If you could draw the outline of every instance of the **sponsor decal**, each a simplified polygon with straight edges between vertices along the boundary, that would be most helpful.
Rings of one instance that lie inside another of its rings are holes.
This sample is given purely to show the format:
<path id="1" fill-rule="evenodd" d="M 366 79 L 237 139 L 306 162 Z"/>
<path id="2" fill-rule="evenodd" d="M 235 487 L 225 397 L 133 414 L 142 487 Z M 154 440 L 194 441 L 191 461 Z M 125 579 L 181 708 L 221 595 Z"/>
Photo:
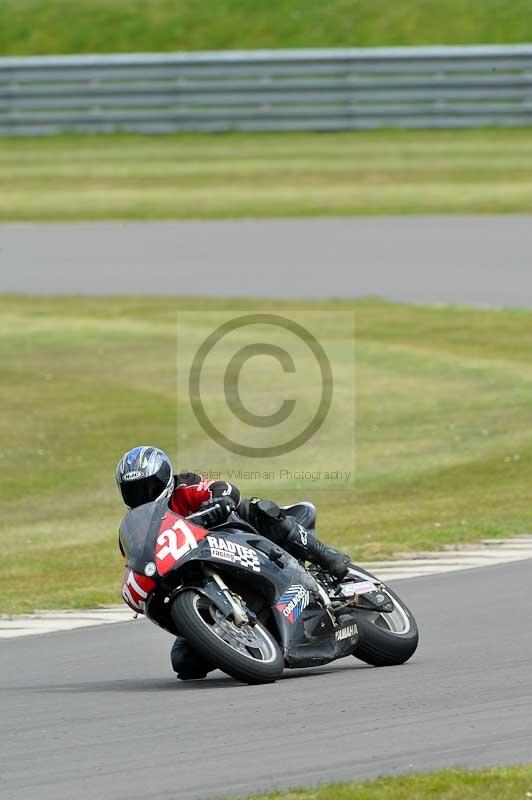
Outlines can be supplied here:
<path id="1" fill-rule="evenodd" d="M 140 471 L 131 471 L 123 475 L 123 480 L 127 481 L 139 479 L 144 477 L 144 473 Z"/>
<path id="2" fill-rule="evenodd" d="M 149 593 L 155 588 L 156 584 L 151 578 L 142 575 L 129 570 L 122 586 L 122 596 L 125 602 L 137 613 L 144 613 L 145 609 L 145 601 Z"/>
<path id="3" fill-rule="evenodd" d="M 352 624 L 340 629 L 335 632 L 335 637 L 336 641 L 344 640 L 358 635 L 358 628 L 356 624 Z"/>
<path id="4" fill-rule="evenodd" d="M 155 575 L 156 571 L 156 566 L 154 562 L 149 562 L 145 565 L 144 572 L 144 573 L 147 577 L 151 577 Z"/>
<path id="5" fill-rule="evenodd" d="M 254 550 L 228 539 L 221 537 L 208 534 L 207 539 L 210 549 L 212 557 L 228 562 L 233 563 L 246 568 L 251 569 L 255 572 L 260 572 L 261 570 L 259 557 Z"/>
<path id="6" fill-rule="evenodd" d="M 363 581 L 359 582 L 351 582 L 342 584 L 341 589 L 343 597 L 353 597 L 355 594 L 360 595 L 375 591 L 376 587 L 375 584 L 369 581 Z"/>
<path id="7" fill-rule="evenodd" d="M 296 622 L 304 609 L 308 606 L 310 598 L 308 590 L 303 585 L 291 585 L 283 594 L 276 603 L 275 608 L 292 623 Z"/>
<path id="8" fill-rule="evenodd" d="M 298 531 L 300 536 L 300 540 L 302 544 L 305 548 L 308 544 L 308 532 L 303 526 L 299 524 L 298 527 Z"/>

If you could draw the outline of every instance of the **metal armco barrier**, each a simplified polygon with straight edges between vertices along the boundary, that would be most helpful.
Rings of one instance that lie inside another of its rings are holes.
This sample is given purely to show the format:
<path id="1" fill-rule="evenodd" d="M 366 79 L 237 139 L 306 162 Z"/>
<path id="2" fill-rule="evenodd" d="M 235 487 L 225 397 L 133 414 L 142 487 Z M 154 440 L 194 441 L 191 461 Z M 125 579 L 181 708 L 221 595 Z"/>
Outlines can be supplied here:
<path id="1" fill-rule="evenodd" d="M 91 132 L 132 131 L 145 132 L 254 130 L 259 131 L 302 130 L 352 130 L 385 127 L 416 128 L 459 128 L 479 126 L 524 126 L 532 124 L 532 45 L 507 46 L 429 47 L 206 52 L 199 53 L 0 58 L 0 135 L 41 135 L 65 131 Z"/>

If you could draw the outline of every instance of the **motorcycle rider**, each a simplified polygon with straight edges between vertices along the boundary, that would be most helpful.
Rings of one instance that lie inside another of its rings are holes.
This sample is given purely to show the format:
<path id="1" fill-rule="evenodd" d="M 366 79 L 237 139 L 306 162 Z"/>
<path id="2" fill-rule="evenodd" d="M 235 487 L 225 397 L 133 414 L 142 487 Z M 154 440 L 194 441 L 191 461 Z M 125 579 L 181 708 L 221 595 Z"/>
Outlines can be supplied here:
<path id="1" fill-rule="evenodd" d="M 259 498 L 241 499 L 239 489 L 229 482 L 221 480 L 203 480 L 202 476 L 192 472 L 184 471 L 174 475 L 170 460 L 162 450 L 152 446 L 137 446 L 125 453 L 116 466 L 116 480 L 124 503 L 130 509 L 167 496 L 170 510 L 184 517 L 201 510 L 203 514 L 201 524 L 209 529 L 224 523 L 232 511 L 262 534 L 302 561 L 309 561 L 321 567 L 340 580 L 346 575 L 350 561 L 349 556 L 323 544 L 316 536 L 313 530 L 315 523 L 315 508 L 309 503 L 301 503 L 294 507 L 297 513 L 297 518 L 287 513 L 272 501 Z M 213 667 L 196 654 L 182 637 L 177 637 L 171 655 L 173 668 L 182 680 L 203 678 Z"/>

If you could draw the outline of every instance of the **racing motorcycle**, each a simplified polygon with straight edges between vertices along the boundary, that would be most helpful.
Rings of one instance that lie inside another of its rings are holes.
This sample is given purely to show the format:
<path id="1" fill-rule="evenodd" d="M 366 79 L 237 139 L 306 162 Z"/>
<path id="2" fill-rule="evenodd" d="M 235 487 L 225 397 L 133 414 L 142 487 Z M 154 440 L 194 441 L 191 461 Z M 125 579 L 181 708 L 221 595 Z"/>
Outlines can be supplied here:
<path id="1" fill-rule="evenodd" d="M 185 637 L 192 648 L 208 662 L 238 680 L 250 684 L 274 682 L 285 668 L 315 667 L 351 655 L 373 666 L 398 665 L 408 660 L 416 650 L 418 639 L 417 625 L 410 611 L 392 590 L 368 572 L 353 564 L 344 580 L 338 582 L 320 568 L 305 566 L 232 512 L 224 524 L 207 530 L 201 523 L 203 511 L 184 517 L 171 511 L 164 498 L 131 510 L 123 520 L 120 531 L 120 540 L 127 559 L 128 570 L 123 587 L 123 598 L 129 605 L 172 634 Z M 298 505 L 285 508 L 286 513 L 297 517 Z"/>

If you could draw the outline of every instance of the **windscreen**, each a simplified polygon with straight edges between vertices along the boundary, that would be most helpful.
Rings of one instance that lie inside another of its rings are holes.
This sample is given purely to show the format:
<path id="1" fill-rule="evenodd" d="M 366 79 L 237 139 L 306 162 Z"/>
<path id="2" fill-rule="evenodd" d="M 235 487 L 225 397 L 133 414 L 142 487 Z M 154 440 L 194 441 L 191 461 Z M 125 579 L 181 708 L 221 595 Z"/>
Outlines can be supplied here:
<path id="1" fill-rule="evenodd" d="M 152 520 L 156 511 L 160 516 L 159 506 L 161 505 L 161 501 L 155 501 L 130 510 L 122 522 L 120 528 L 120 541 L 130 567 L 140 561 L 144 551 L 147 537 L 150 531 Z"/>

